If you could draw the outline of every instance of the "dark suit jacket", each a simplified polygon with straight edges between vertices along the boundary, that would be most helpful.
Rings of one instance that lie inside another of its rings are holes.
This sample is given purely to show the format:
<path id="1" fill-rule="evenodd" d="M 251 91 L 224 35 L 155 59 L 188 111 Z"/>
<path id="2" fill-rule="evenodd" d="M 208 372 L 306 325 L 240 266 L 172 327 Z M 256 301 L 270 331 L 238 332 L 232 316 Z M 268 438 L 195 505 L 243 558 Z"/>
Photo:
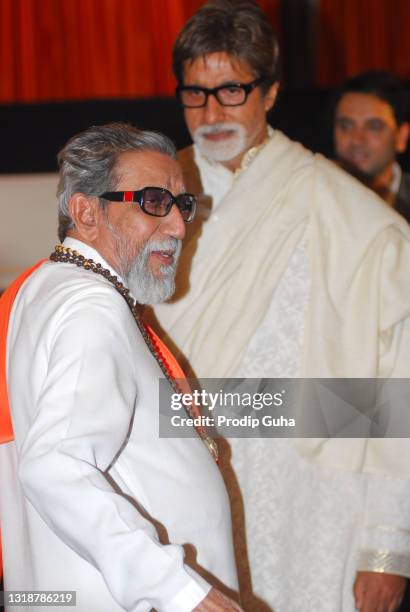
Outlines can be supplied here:
<path id="1" fill-rule="evenodd" d="M 399 190 L 396 197 L 394 207 L 398 213 L 402 215 L 410 223 L 410 173 L 403 173 L 402 178 L 400 185 Z"/>

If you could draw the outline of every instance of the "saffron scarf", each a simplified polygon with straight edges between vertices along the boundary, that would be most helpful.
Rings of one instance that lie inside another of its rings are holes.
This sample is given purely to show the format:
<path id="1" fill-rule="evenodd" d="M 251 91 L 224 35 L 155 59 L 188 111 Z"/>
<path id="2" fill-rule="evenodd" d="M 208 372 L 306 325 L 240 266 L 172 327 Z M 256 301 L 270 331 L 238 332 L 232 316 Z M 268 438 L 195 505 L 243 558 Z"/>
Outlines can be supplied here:
<path id="1" fill-rule="evenodd" d="M 0 298 L 0 443 L 10 442 L 14 439 L 8 399 L 6 372 L 6 353 L 8 328 L 10 316 L 14 301 L 21 286 L 28 277 L 47 260 L 42 259 L 30 268 L 24 271 L 6 290 Z"/>
<path id="2" fill-rule="evenodd" d="M 7 338 L 9 319 L 15 298 L 21 286 L 24 282 L 45 260 L 41 260 L 33 266 L 22 273 L 6 290 L 0 298 L 0 443 L 11 442 L 14 438 L 8 399 L 6 372 L 6 356 Z M 2 576 L 1 531 L 0 533 L 0 577 Z"/>

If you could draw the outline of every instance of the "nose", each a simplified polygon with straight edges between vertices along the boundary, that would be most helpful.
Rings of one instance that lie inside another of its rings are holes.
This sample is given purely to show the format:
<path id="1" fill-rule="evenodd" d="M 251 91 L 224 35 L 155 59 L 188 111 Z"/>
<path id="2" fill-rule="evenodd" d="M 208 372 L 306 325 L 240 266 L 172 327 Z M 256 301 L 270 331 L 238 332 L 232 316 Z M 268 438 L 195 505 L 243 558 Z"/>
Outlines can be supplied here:
<path id="1" fill-rule="evenodd" d="M 351 140 L 353 144 L 359 144 L 357 145 L 363 144 L 366 140 L 366 131 L 361 127 L 355 127 L 351 132 Z"/>
<path id="2" fill-rule="evenodd" d="M 208 95 L 206 106 L 204 108 L 204 114 L 205 122 L 210 125 L 217 123 L 223 120 L 225 114 L 224 107 L 221 105 L 213 94 Z"/>
<path id="3" fill-rule="evenodd" d="M 162 218 L 161 231 L 164 235 L 182 240 L 185 236 L 186 230 L 186 225 L 182 218 L 181 214 L 176 204 L 173 204 L 170 211 L 166 216 Z"/>

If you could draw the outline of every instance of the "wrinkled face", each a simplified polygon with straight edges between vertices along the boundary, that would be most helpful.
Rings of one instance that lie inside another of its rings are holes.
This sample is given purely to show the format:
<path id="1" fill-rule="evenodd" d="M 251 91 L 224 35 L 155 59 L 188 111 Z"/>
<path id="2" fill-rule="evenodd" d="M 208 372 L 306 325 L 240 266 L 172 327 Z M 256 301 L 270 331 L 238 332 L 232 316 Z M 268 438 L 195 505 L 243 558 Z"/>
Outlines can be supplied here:
<path id="1" fill-rule="evenodd" d="M 391 106 L 385 101 L 373 95 L 353 92 L 349 92 L 343 95 L 337 106 L 335 115 L 334 136 L 335 152 L 337 157 L 350 171 L 369 178 L 375 178 L 383 172 L 394 160 L 397 152 L 402 152 L 406 149 L 407 137 L 403 138 L 403 130 L 398 126 Z"/>
<path id="2" fill-rule="evenodd" d="M 181 241 L 185 234 L 185 225 L 178 208 L 174 205 L 166 217 L 156 217 L 146 214 L 138 204 L 126 202 L 110 202 L 104 214 L 106 218 L 101 227 L 101 233 L 99 238 L 100 248 L 98 249 L 127 282 L 132 293 L 139 303 L 148 304 L 161 302 L 169 298 L 174 291 L 174 281 L 177 261 L 181 247 Z M 152 151 L 123 153 L 119 158 L 115 170 L 118 181 L 113 190 L 117 191 L 138 190 L 148 186 L 164 187 L 176 195 L 185 191 L 181 171 L 176 161 L 161 153 Z"/>
<path id="3" fill-rule="evenodd" d="M 222 106 L 213 95 L 209 96 L 205 107 L 199 108 L 185 108 L 184 113 L 186 122 L 192 138 L 204 155 L 211 159 L 222 163 L 231 169 L 239 167 L 242 157 L 247 150 L 263 141 L 267 134 L 266 112 L 274 105 L 278 85 L 274 83 L 264 97 L 259 85 L 248 96 L 247 101 L 242 106 Z M 233 57 L 224 52 L 207 54 L 192 61 L 186 61 L 184 67 L 184 86 L 196 86 L 210 88 L 237 83 L 248 84 L 263 75 L 255 75 L 245 61 Z"/>

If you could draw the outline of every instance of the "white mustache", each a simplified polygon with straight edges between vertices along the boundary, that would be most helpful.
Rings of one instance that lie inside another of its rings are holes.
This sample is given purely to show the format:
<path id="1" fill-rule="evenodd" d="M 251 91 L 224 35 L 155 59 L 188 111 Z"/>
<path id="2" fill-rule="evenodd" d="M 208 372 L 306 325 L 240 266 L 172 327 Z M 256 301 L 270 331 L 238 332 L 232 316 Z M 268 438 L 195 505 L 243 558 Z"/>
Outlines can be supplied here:
<path id="1" fill-rule="evenodd" d="M 159 241 L 149 241 L 145 246 L 143 250 L 144 255 L 148 255 L 155 251 L 170 251 L 175 258 L 178 259 L 182 246 L 182 241 L 175 238 L 170 238 L 165 240 Z"/>
<path id="2" fill-rule="evenodd" d="M 218 134 L 223 132 L 230 131 L 237 133 L 238 131 L 238 125 L 235 123 L 224 122 L 220 122 L 209 126 L 205 125 L 201 126 L 195 130 L 195 135 L 199 137 L 204 136 L 210 134 Z"/>
<path id="3" fill-rule="evenodd" d="M 214 161 L 219 162 L 229 161 L 246 150 L 247 135 L 246 130 L 243 125 L 233 122 L 220 122 L 212 125 L 202 125 L 197 128 L 192 135 L 194 142 L 204 156 Z M 226 137 L 220 142 L 214 142 L 208 136 L 219 134 L 229 132 Z"/>

